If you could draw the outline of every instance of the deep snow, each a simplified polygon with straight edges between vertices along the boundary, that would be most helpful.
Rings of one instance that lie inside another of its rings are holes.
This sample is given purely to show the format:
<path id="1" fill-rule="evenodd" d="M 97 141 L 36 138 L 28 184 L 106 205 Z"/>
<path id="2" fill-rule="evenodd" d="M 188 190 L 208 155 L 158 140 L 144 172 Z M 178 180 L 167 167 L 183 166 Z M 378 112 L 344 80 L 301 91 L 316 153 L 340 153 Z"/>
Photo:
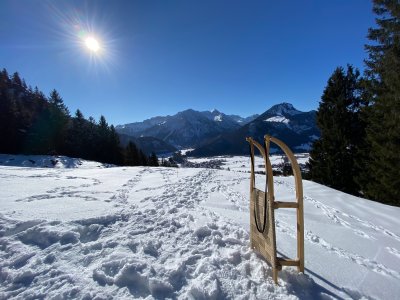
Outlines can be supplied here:
<path id="1" fill-rule="evenodd" d="M 233 164 L 231 170 L 120 167 L 106 168 L 103 164 L 59 157 L 56 165 L 39 162 L 51 158 L 0 156 L 0 242 L 0 299 L 62 298 L 105 299 L 141 298 L 218 299 L 327 299 L 331 298 L 376 299 L 398 299 L 400 294 L 400 209 L 351 196 L 312 182 L 304 181 L 305 225 L 305 274 L 298 274 L 294 268 L 285 268 L 279 275 L 279 286 L 273 284 L 270 267 L 249 248 L 249 212 L 248 208 L 249 174 L 236 171 Z M 276 224 L 279 254 L 291 257 L 295 255 L 295 210 L 283 209 L 277 211 Z M 294 198 L 294 183 L 292 177 L 275 177 L 276 200 L 289 200 Z M 260 189 L 264 183 L 264 177 L 257 175 L 257 184 Z M 248 166 L 249 160 L 232 160 Z"/>

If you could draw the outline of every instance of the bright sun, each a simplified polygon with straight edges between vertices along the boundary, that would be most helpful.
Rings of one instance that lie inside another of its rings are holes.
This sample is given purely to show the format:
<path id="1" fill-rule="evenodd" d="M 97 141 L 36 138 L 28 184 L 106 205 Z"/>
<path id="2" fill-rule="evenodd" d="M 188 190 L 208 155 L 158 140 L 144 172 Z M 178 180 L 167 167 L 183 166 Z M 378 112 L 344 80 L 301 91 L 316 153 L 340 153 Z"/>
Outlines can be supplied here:
<path id="1" fill-rule="evenodd" d="M 93 52 L 97 52 L 100 48 L 99 42 L 94 38 L 93 37 L 89 37 L 85 39 L 85 43 L 88 49 Z"/>

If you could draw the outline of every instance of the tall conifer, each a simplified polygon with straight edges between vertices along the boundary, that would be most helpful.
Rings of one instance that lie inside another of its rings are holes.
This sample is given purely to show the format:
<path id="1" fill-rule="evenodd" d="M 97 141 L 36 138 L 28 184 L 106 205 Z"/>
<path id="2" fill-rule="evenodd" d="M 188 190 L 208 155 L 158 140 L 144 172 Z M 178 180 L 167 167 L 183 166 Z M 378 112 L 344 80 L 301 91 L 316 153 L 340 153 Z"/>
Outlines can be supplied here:
<path id="1" fill-rule="evenodd" d="M 377 28 L 370 28 L 368 36 L 372 44 L 366 46 L 369 56 L 366 62 L 367 67 L 366 74 L 368 78 L 368 92 L 371 97 L 371 106 L 365 113 L 368 123 L 366 144 L 370 147 L 367 152 L 366 167 L 362 175 L 362 190 L 367 197 L 389 204 L 400 205 L 400 104 L 400 2 L 396 0 L 373 0 L 373 10 L 377 16 L 376 20 Z"/>
<path id="2" fill-rule="evenodd" d="M 139 164 L 139 153 L 137 148 L 135 144 L 131 141 L 129 141 L 129 142 L 125 149 L 124 156 L 124 164 L 130 166 L 138 166 Z"/>
<path id="3" fill-rule="evenodd" d="M 354 69 L 352 66 L 348 66 L 346 71 L 341 67 L 337 68 L 329 79 L 327 86 L 323 92 L 317 113 L 317 124 L 321 132 L 321 138 L 314 143 L 313 148 L 310 154 L 310 171 L 312 179 L 318 182 L 349 193 L 356 194 L 360 191 L 355 179 L 358 172 L 355 162 L 359 144 L 362 140 L 363 130 L 359 120 L 360 108 L 362 104 L 360 96 L 359 71 Z"/>

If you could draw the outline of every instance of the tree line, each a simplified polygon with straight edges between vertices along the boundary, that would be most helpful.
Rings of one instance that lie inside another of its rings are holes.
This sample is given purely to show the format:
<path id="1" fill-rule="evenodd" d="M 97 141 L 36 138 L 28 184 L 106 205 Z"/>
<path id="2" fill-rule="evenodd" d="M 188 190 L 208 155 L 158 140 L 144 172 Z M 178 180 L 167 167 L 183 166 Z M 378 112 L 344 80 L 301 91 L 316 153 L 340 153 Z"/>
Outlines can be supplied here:
<path id="1" fill-rule="evenodd" d="M 85 118 L 79 108 L 72 117 L 62 98 L 56 90 L 52 90 L 48 98 L 37 87 L 33 88 L 27 85 L 17 72 L 10 76 L 7 70 L 3 69 L 0 73 L 0 134 L 2 142 L 0 144 L 0 153 L 21 154 L 27 154 L 64 155 L 113 164 L 135 166 L 143 165 L 158 166 L 158 158 L 153 152 L 149 157 L 131 141 L 126 147 L 122 147 L 118 136 L 113 125 L 109 125 L 103 115 L 97 123 L 93 117 Z"/>
<path id="2" fill-rule="evenodd" d="M 322 96 L 317 113 L 317 124 L 321 132 L 321 137 L 313 145 L 309 161 L 310 175 L 313 180 L 351 194 L 364 197 L 387 204 L 400 206 L 400 25 L 400 4 L 398 0 L 373 0 L 373 11 L 377 15 L 376 22 L 377 28 L 369 28 L 368 35 L 371 44 L 364 46 L 369 56 L 365 60 L 365 70 L 362 76 L 358 70 L 350 65 L 345 68 L 341 67 L 336 68 L 328 81 Z"/>

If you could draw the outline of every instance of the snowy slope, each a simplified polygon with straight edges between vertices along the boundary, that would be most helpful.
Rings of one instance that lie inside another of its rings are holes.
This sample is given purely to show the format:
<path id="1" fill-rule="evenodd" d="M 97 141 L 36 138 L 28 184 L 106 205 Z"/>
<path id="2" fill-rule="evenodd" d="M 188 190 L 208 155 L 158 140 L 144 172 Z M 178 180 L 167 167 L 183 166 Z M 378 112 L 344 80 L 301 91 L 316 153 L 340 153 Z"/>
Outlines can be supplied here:
<path id="1" fill-rule="evenodd" d="M 188 161 L 197 164 L 205 162 L 212 160 L 220 160 L 223 162 L 220 167 L 222 169 L 248 173 L 250 169 L 249 164 L 250 159 L 249 156 L 214 156 L 211 158 L 201 158 L 187 157 Z M 276 170 L 278 165 L 284 163 L 284 155 L 270 155 L 269 158 L 273 169 Z M 265 169 L 263 159 L 261 156 L 255 156 L 255 172 L 265 172 Z M 296 153 L 295 156 L 299 165 L 304 165 L 308 162 L 309 158 L 309 153 Z"/>
<path id="2" fill-rule="evenodd" d="M 249 215 L 248 204 L 249 174 L 227 170 L 127 167 L 101 168 L 95 166 L 84 168 L 45 168 L 0 166 L 0 299 L 18 298 L 22 299 L 50 297 L 94 299 L 154 298 L 203 299 L 326 299 L 332 298 L 398 299 L 400 292 L 400 209 L 376 203 L 344 194 L 312 182 L 304 181 L 305 195 L 305 235 L 306 273 L 298 275 L 293 268 L 285 268 L 279 275 L 279 287 L 273 284 L 270 267 L 249 248 Z M 284 209 L 277 212 L 276 221 L 279 253 L 283 255 L 295 256 L 295 218 L 292 210 Z M 293 200 L 294 190 L 293 178 L 275 178 L 276 200 Z M 259 187 L 263 186 L 264 178 L 260 176 L 256 179 Z"/>

